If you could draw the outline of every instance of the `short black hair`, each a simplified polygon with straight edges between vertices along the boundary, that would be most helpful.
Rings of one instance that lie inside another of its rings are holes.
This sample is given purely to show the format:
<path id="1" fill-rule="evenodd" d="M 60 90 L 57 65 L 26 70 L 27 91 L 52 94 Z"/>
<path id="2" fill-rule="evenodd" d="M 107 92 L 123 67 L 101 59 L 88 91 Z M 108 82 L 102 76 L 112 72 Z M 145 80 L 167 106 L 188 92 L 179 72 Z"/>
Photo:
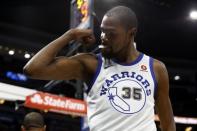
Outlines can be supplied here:
<path id="1" fill-rule="evenodd" d="M 133 28 L 131 27 L 136 27 L 137 29 L 138 23 L 137 18 L 135 12 L 129 8 L 125 6 L 117 6 L 113 8 L 106 12 L 105 16 L 112 17 L 113 17 L 117 18 L 126 29 Z"/>
<path id="2" fill-rule="evenodd" d="M 31 112 L 27 114 L 26 114 L 24 118 L 23 125 L 25 129 L 36 128 L 41 128 L 45 126 L 44 119 L 42 115 L 40 113 L 36 112 Z"/>

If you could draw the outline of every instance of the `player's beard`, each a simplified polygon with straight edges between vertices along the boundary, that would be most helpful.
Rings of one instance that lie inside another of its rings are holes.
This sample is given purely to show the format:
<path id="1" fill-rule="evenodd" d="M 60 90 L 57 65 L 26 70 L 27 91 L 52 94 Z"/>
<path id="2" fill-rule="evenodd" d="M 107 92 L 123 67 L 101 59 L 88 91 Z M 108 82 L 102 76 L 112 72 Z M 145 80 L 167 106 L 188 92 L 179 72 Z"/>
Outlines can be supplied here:
<path id="1" fill-rule="evenodd" d="M 120 47 L 112 48 L 112 46 L 108 46 L 105 48 L 101 49 L 102 56 L 105 58 L 110 59 L 115 59 L 121 54 L 125 54 L 127 52 L 129 45 L 127 45 L 129 44 L 125 45 L 122 47 Z"/>
<path id="2" fill-rule="evenodd" d="M 115 54 L 113 51 L 114 50 L 110 47 L 107 47 L 102 49 L 101 48 L 101 52 L 103 56 L 104 57 L 108 59 L 110 59 L 115 58 L 116 55 Z"/>

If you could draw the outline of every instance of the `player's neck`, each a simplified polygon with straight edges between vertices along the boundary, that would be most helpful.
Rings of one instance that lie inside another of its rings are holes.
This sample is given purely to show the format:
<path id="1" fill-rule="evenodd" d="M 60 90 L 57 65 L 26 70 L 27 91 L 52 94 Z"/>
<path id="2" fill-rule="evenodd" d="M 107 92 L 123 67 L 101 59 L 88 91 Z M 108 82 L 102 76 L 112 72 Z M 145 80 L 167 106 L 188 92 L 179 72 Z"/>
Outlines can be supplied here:
<path id="1" fill-rule="evenodd" d="M 136 60 L 138 57 L 140 53 L 141 52 L 138 52 L 134 46 L 133 40 L 132 43 L 129 44 L 129 46 L 127 46 L 124 50 L 123 49 L 117 57 L 116 60 L 123 64 L 128 64 Z"/>

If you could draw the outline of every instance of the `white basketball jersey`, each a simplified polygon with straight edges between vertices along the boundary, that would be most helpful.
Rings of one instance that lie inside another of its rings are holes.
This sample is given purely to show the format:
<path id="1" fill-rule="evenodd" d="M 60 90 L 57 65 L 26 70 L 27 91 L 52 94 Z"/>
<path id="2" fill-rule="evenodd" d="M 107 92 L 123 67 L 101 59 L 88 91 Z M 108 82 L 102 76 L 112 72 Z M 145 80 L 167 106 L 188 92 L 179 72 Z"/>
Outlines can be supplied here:
<path id="1" fill-rule="evenodd" d="M 133 63 L 123 65 L 113 60 L 106 60 L 99 53 L 98 58 L 99 62 L 92 86 L 89 91 L 87 98 L 87 102 L 88 106 L 87 113 L 89 126 L 91 131 L 156 131 L 156 128 L 154 120 L 154 96 L 155 88 L 156 84 L 155 77 L 153 70 L 153 59 L 146 55 L 141 53 L 137 59 Z"/>

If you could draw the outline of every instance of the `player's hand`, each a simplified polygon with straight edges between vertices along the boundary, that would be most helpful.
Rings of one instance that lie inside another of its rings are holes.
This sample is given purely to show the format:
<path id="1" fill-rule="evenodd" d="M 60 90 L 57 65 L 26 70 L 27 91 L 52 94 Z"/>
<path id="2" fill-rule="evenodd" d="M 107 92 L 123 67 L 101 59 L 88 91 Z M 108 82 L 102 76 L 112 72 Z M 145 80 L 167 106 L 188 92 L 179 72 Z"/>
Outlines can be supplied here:
<path id="1" fill-rule="evenodd" d="M 85 44 L 91 44 L 95 43 L 95 38 L 92 30 L 90 29 L 70 29 L 67 33 L 69 34 L 73 41 L 74 40 L 75 40 Z"/>

